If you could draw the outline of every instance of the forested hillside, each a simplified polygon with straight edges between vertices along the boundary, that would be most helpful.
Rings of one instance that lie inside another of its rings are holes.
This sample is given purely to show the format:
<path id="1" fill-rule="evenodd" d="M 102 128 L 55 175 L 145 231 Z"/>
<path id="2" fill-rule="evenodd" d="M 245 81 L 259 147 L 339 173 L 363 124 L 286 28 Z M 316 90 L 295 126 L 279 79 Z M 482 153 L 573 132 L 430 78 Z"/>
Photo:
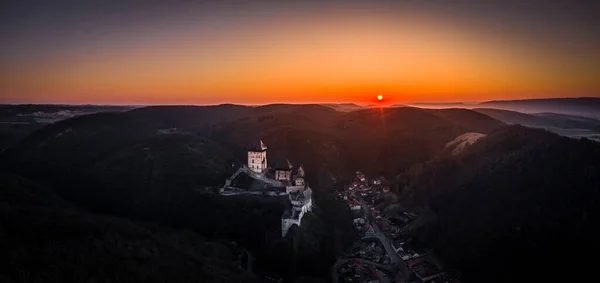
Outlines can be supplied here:
<path id="1" fill-rule="evenodd" d="M 561 137 L 545 131 L 518 126 L 510 126 L 490 133 L 456 156 L 446 152 L 429 161 L 414 167 L 401 178 L 403 199 L 408 206 L 428 206 L 437 214 L 437 220 L 430 223 L 416 233 L 419 238 L 436 249 L 446 262 L 464 273 L 469 282 L 519 282 L 536 277 L 550 280 L 569 277 L 582 278 L 593 273 L 592 262 L 579 259 L 586 254 L 593 254 L 599 250 L 596 240 L 600 233 L 597 226 L 600 215 L 598 201 L 600 194 L 600 144 L 586 140 L 577 140 Z"/>
<path id="2" fill-rule="evenodd" d="M 221 244 L 208 242 L 194 233 L 170 229 L 152 224 L 135 222 L 116 217 L 92 214 L 67 203 L 39 184 L 12 174 L 0 173 L 0 251 L 6 258 L 0 278 L 2 282 L 164 282 L 261 282 L 250 273 L 240 268 L 241 263 L 236 252 Z"/>

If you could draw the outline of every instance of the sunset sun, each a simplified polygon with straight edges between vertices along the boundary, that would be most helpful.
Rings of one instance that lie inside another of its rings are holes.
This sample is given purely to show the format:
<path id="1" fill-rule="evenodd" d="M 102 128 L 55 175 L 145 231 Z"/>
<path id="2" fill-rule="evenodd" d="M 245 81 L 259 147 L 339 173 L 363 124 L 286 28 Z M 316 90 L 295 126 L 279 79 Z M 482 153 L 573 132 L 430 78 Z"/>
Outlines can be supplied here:
<path id="1" fill-rule="evenodd" d="M 377 97 L 377 100 L 382 101 L 383 99 L 383 95 L 379 94 Z"/>

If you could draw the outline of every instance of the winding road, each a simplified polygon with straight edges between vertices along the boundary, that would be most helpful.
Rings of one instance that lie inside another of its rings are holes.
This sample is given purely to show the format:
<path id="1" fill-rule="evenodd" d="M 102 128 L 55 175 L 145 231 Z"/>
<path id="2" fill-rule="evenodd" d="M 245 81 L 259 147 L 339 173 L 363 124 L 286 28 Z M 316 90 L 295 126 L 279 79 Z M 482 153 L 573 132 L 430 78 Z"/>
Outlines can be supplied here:
<path id="1" fill-rule="evenodd" d="M 364 200 L 359 196 L 354 195 L 359 199 L 361 206 L 365 213 L 369 222 L 373 227 L 376 234 L 378 238 L 384 247 L 391 261 L 398 271 L 397 275 L 397 279 L 404 280 L 409 280 L 413 272 L 408 268 L 407 264 L 403 261 L 394 249 L 386 235 L 381 231 L 374 218 L 371 211 Z"/>

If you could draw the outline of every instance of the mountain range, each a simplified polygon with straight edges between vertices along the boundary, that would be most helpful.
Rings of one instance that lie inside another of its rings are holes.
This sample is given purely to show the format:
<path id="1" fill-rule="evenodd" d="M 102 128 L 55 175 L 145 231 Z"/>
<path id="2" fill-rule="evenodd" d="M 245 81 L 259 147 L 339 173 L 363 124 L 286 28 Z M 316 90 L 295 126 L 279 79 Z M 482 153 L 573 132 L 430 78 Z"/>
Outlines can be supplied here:
<path id="1" fill-rule="evenodd" d="M 329 263 L 352 239 L 348 208 L 333 201 L 329 194 L 344 184 L 359 170 L 370 176 L 380 176 L 392 183 L 404 206 L 431 211 L 437 216 L 414 232 L 417 239 L 434 248 L 449 267 L 459 270 L 467 282 L 523 282 L 535 276 L 547 275 L 543 269 L 532 268 L 532 263 L 553 267 L 555 278 L 572 274 L 571 268 L 590 266 L 569 259 L 579 256 L 579 251 L 597 251 L 593 242 L 598 211 L 596 201 L 600 186 L 600 144 L 586 138 L 574 139 L 558 135 L 544 128 L 596 130 L 596 119 L 554 114 L 527 114 L 494 109 L 423 109 L 410 107 L 374 108 L 339 111 L 323 105 L 290 105 L 280 104 L 252 107 L 228 104 L 215 106 L 158 106 L 83 115 L 49 124 L 20 139 L 1 154 L 0 167 L 5 173 L 3 191 L 3 230 L 18 236 L 35 228 L 16 225 L 39 218 L 60 222 L 61 217 L 43 218 L 48 205 L 62 213 L 76 214 L 79 222 L 67 223 L 75 227 L 89 223 L 91 231 L 115 221 L 115 232 L 143 238 L 146 232 L 128 232 L 127 226 L 156 230 L 156 245 L 190 245 L 204 246 L 206 242 L 236 242 L 257 257 L 255 272 L 276 272 L 291 280 L 304 276 L 325 279 Z M 280 199 L 264 197 L 223 197 L 213 193 L 239 165 L 245 163 L 247 142 L 261 138 L 267 146 L 269 161 L 285 156 L 294 164 L 304 164 L 308 181 L 314 189 L 320 211 L 315 211 L 311 226 L 292 233 L 293 243 L 279 237 L 280 216 L 284 208 Z M 207 262 L 224 272 L 207 278 L 255 278 L 226 263 L 208 257 Z M 178 234 L 195 235 L 190 243 L 171 244 L 165 239 Z M 37 229 L 30 242 L 19 242 L 29 253 L 37 248 L 35 235 L 50 232 Z M 187 256 L 182 250 L 172 250 L 173 262 L 177 263 Z M 96 258 L 97 252 L 88 247 L 95 242 L 82 242 L 80 246 Z M 49 271 L 23 267 L 24 273 L 39 275 Z M 134 272 L 133 279 L 152 264 L 121 272 Z M 163 269 L 165 274 L 187 272 L 174 267 Z M 119 242 L 101 233 L 99 241 Z M 205 280 L 206 273 L 182 281 Z M 55 257 L 39 259 L 41 263 L 56 261 Z M 143 248 L 152 251 L 154 246 L 143 242 Z M 60 265 L 57 270 L 68 269 L 68 265 Z M 28 262 L 26 256 L 15 264 Z M 585 269 L 577 275 L 592 274 Z M 304 263 L 308 268 L 295 268 Z M 7 274 L 8 279 L 19 274 Z"/>
<path id="2" fill-rule="evenodd" d="M 600 113 L 598 110 L 600 107 L 600 98 L 596 97 L 582 97 L 578 98 L 558 98 L 536 99 L 512 100 L 498 100 L 475 103 L 464 103 L 460 102 L 440 103 L 421 102 L 409 103 L 406 105 L 427 108 L 450 108 L 448 107 L 473 109 L 474 108 L 489 108 L 514 111 L 525 113 L 553 113 L 580 116 L 600 119 Z"/>

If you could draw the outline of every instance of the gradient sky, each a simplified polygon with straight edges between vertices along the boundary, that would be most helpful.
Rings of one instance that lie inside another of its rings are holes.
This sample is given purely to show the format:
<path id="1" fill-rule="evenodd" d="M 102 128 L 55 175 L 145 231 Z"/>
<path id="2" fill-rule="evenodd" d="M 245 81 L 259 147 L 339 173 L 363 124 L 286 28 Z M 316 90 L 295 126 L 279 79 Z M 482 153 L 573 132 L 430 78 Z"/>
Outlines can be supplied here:
<path id="1" fill-rule="evenodd" d="M 553 1 L 525 0 L 484 1 L 480 0 L 312 1 L 277 1 L 95 0 L 11 1 L 0 3 L 0 102 L 13 103 L 186 104 L 304 102 L 373 102 L 377 94 L 383 94 L 388 103 L 419 101 L 475 101 L 548 97 L 600 96 L 600 7 L 594 1 L 564 0 Z"/>

